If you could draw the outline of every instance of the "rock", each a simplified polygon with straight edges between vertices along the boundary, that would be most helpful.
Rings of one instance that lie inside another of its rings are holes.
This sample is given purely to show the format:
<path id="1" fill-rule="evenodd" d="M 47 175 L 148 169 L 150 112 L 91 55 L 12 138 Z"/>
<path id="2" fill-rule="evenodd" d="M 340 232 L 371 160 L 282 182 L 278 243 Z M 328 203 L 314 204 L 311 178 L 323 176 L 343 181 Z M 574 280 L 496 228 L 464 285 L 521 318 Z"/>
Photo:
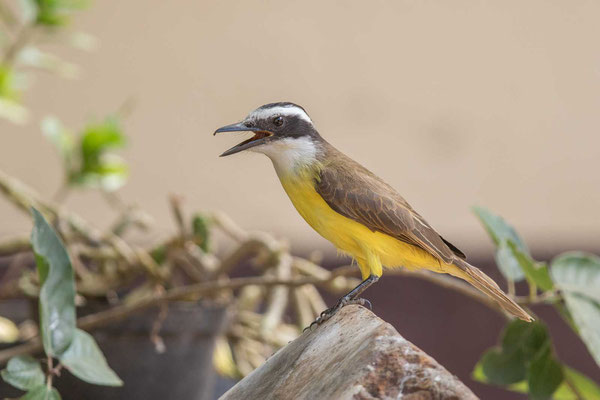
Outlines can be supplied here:
<path id="1" fill-rule="evenodd" d="M 402 337 L 394 328 L 363 307 L 352 305 L 343 308 L 328 321 L 301 336 L 277 352 L 262 365 L 224 394 L 221 400 L 272 399 L 400 399 L 411 400 L 456 399 L 477 399 L 470 389 L 428 355 Z"/>

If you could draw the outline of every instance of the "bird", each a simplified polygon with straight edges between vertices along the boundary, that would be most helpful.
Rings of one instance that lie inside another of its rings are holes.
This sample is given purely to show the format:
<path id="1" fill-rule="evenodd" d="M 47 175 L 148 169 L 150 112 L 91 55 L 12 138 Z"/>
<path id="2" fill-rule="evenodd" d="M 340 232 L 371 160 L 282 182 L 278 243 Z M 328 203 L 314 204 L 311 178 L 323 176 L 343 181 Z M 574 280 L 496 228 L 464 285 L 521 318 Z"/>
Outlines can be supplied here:
<path id="1" fill-rule="evenodd" d="M 406 268 L 410 270 L 424 269 L 438 273 L 445 273 L 464 280 L 495 301 L 506 313 L 525 321 L 533 321 L 532 317 L 501 290 L 499 286 L 481 270 L 467 262 L 465 254 L 442 236 L 393 188 L 376 175 L 337 149 L 322 137 L 304 108 L 291 102 L 277 102 L 264 105 L 251 112 L 240 122 L 224 126 L 216 130 L 214 134 L 232 132 L 251 132 L 253 136 L 222 153 L 221 158 L 245 151 L 262 153 L 270 158 L 281 184 L 297 211 L 312 228 L 336 247 L 339 252 L 350 256 L 357 262 L 363 281 L 321 314 L 314 323 L 321 324 L 347 304 L 358 304 L 370 307 L 370 303 L 359 296 L 382 276 L 384 268 Z"/>

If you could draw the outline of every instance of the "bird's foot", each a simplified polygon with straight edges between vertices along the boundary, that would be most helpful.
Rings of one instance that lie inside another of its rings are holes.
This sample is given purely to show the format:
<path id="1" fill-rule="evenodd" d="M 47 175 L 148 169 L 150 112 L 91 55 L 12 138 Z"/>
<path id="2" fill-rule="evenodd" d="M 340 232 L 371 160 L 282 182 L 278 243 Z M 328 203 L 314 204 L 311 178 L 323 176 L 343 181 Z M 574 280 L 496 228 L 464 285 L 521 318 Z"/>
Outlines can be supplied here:
<path id="1" fill-rule="evenodd" d="M 372 305 L 370 301 L 366 299 L 362 298 L 358 298 L 352 299 L 345 296 L 340 298 L 336 304 L 336 305 L 323 311 L 316 320 L 311 323 L 308 327 L 304 328 L 303 332 L 307 330 L 312 330 L 312 327 L 316 325 L 320 325 L 329 319 L 342 308 L 345 306 L 353 304 L 357 304 L 369 309 L 372 310 Z"/>

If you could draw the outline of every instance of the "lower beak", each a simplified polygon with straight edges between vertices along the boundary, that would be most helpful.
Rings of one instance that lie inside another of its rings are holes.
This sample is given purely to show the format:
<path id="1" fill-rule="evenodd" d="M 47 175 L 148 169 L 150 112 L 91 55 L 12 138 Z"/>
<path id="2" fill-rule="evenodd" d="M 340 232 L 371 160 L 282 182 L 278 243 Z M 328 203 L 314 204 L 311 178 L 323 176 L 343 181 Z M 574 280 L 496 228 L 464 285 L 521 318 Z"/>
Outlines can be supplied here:
<path id="1" fill-rule="evenodd" d="M 256 128 L 246 126 L 244 123 L 237 123 L 222 127 L 216 130 L 214 134 L 226 132 L 243 132 L 245 131 L 254 132 L 254 136 L 252 138 L 248 139 L 229 149 L 220 155 L 220 157 L 231 155 L 250 148 L 264 143 L 267 138 L 273 136 L 272 132 L 263 130 Z"/>

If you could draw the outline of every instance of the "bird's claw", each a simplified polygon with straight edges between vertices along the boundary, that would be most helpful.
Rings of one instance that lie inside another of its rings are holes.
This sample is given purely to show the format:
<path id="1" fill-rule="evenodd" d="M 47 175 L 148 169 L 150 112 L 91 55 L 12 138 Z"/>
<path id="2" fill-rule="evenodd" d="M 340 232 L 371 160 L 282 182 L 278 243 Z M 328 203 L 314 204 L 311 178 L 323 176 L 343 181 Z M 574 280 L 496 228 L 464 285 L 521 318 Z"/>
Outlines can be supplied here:
<path id="1" fill-rule="evenodd" d="M 346 297 L 344 297 L 339 300 L 335 306 L 327 309 L 320 313 L 319 317 L 314 321 L 307 327 L 303 329 L 303 332 L 308 331 L 306 330 L 312 331 L 312 327 L 315 325 L 320 325 L 324 322 L 331 318 L 337 311 L 347 305 L 353 304 L 357 304 L 369 309 L 372 310 L 372 305 L 370 301 L 366 299 L 362 298 L 351 299 Z"/>

